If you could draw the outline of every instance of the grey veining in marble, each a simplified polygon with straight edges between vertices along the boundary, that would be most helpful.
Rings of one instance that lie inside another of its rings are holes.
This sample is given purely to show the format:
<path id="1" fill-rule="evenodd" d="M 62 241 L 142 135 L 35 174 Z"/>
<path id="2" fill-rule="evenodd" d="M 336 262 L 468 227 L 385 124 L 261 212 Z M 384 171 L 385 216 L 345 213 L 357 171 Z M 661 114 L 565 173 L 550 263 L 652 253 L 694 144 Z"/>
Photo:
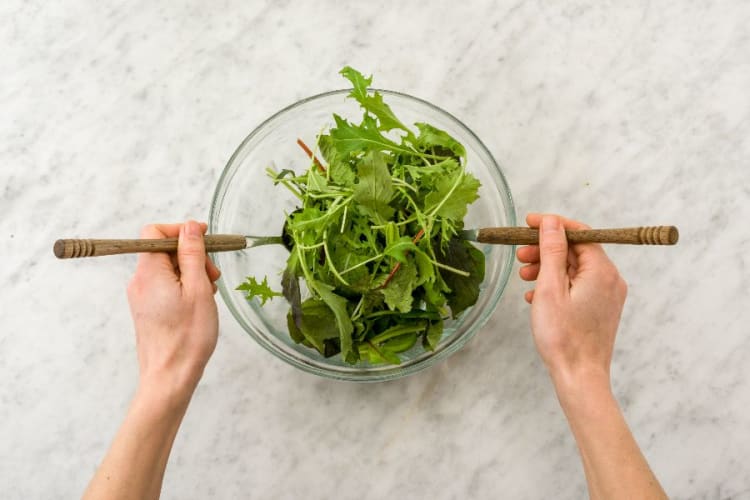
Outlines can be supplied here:
<path id="1" fill-rule="evenodd" d="M 0 489 L 4 498 L 71 498 L 81 494 L 120 422 L 137 380 L 134 344 L 124 290 L 136 260 L 131 256 L 63 263 L 52 258 L 51 243 L 60 236 L 133 237 L 145 222 L 207 218 L 211 193 L 226 160 L 245 135 L 271 113 L 301 97 L 344 86 L 336 71 L 346 63 L 375 74 L 376 84 L 423 97 L 454 113 L 478 134 L 505 168 L 521 217 L 528 211 L 556 211 L 601 226 L 677 224 L 682 232 L 678 248 L 609 248 L 630 287 L 613 363 L 614 388 L 637 439 L 666 490 L 676 499 L 750 499 L 750 327 L 750 3 L 738 1 L 567 1 L 385 2 L 384 6 L 358 2 L 51 2 L 9 0 L 0 4 L 0 255 Z M 514 276 L 491 322 L 461 351 L 438 366 L 407 379 L 379 385 L 356 385 L 319 379 L 285 365 L 251 342 L 222 304 L 220 342 L 175 443 L 164 484 L 164 498 L 546 498 L 577 499 L 585 496 L 585 483 L 575 447 L 531 339 L 523 284 Z"/>

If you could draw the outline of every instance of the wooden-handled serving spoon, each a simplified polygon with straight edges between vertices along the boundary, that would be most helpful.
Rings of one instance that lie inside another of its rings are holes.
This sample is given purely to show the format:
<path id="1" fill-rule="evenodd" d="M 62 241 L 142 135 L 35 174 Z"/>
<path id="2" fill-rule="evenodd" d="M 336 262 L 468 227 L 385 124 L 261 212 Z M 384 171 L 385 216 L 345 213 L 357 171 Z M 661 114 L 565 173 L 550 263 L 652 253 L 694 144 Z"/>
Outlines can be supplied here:
<path id="1" fill-rule="evenodd" d="M 56 241 L 53 248 L 55 256 L 61 259 L 131 253 L 152 252 L 174 252 L 177 248 L 177 238 L 165 238 L 163 239 L 61 239 Z M 680 234 L 675 226 L 651 226 L 642 227 L 607 229 L 566 230 L 567 240 L 572 243 L 605 243 L 655 245 L 673 245 L 677 243 Z M 519 245 L 538 244 L 539 239 L 538 230 L 524 227 L 498 227 L 462 231 L 462 236 L 468 240 L 490 244 Z M 206 251 L 211 252 L 236 251 L 271 244 L 285 244 L 281 236 L 264 237 L 224 234 L 211 234 L 205 236 Z"/>

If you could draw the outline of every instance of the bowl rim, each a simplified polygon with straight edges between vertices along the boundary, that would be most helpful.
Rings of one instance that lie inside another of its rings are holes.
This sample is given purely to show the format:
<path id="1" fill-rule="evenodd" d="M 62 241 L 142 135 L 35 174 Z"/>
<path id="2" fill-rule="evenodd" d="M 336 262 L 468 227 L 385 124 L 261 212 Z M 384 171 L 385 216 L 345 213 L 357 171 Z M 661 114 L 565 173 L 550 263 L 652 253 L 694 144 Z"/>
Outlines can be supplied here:
<path id="1" fill-rule="evenodd" d="M 331 379 L 358 382 L 378 382 L 396 379 L 408 376 L 435 365 L 460 349 L 483 328 L 497 307 L 507 286 L 513 266 L 515 247 L 511 247 L 505 259 L 505 266 L 499 277 L 495 294 L 491 301 L 473 322 L 468 331 L 432 352 L 427 352 L 403 365 L 395 365 L 375 371 L 359 370 L 355 367 L 321 367 L 302 357 L 279 349 L 252 326 L 247 324 L 235 309 L 230 294 L 234 291 L 233 287 L 227 285 L 223 275 L 218 279 L 218 288 L 223 301 L 236 321 L 257 343 L 276 357 L 297 368 L 309 373 Z M 217 182 L 212 198 L 209 215 L 209 233 L 213 233 L 217 222 L 219 202 L 223 200 L 227 187 L 225 183 L 227 176 L 235 174 L 234 164 L 237 158 L 253 138 L 265 129 L 267 125 L 286 113 L 307 103 L 329 97 L 351 93 L 351 88 L 332 90 L 304 97 L 280 109 L 263 120 L 241 141 L 227 161 Z M 386 95 L 392 95 L 421 104 L 452 120 L 474 140 L 482 153 L 488 157 L 508 201 L 505 212 L 509 225 L 516 225 L 516 214 L 515 205 L 508 181 L 498 163 L 483 141 L 461 120 L 451 113 L 428 101 L 403 92 L 379 88 L 368 88 L 367 91 L 376 91 Z"/>

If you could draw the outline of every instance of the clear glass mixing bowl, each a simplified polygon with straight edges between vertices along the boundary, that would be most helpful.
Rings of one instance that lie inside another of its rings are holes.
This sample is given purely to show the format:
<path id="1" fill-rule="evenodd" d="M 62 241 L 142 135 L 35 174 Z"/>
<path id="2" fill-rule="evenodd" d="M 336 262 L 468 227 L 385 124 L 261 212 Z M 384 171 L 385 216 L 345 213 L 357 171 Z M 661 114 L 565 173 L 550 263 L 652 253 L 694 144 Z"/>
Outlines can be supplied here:
<path id="1" fill-rule="evenodd" d="M 223 274 L 217 285 L 222 297 L 236 320 L 253 339 L 277 357 L 298 368 L 320 376 L 353 381 L 381 381 L 403 377 L 433 365 L 461 348 L 486 322 L 496 307 L 507 283 L 513 262 L 513 246 L 479 245 L 486 257 L 486 273 L 478 302 L 458 319 L 446 321 L 443 338 L 434 352 L 425 351 L 418 342 L 410 351 L 401 354 L 401 365 L 349 365 L 337 356 L 326 358 L 313 349 L 295 343 L 288 334 L 286 319 L 289 304 L 279 296 L 262 306 L 256 301 L 248 302 L 236 287 L 250 275 L 261 279 L 267 275 L 272 288 L 280 290 L 280 278 L 286 262 L 287 250 L 278 244 L 241 251 L 216 253 L 211 255 Z M 215 234 L 281 235 L 285 214 L 296 209 L 295 198 L 282 185 L 274 186 L 264 169 L 273 165 L 278 169 L 289 168 L 299 172 L 308 167 L 309 161 L 296 142 L 298 137 L 312 147 L 319 132 L 333 126 L 333 112 L 358 123 L 362 113 L 355 100 L 346 98 L 349 90 L 337 90 L 304 99 L 274 114 L 248 135 L 230 158 L 219 180 L 213 197 L 209 219 L 209 232 Z M 460 121 L 445 111 L 423 100 L 397 92 L 380 90 L 384 99 L 403 123 L 425 122 L 446 131 L 464 145 L 467 153 L 467 169 L 481 181 L 480 198 L 470 206 L 465 221 L 465 228 L 512 226 L 517 222 L 510 190 L 501 169 L 480 139 Z"/>

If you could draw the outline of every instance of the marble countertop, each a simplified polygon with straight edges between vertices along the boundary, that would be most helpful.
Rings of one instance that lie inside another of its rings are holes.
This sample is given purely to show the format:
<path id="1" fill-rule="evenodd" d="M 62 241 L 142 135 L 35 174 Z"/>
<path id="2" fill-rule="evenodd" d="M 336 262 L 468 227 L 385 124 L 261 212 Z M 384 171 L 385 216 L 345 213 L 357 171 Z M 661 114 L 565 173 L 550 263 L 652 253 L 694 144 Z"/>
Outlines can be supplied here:
<path id="1" fill-rule="evenodd" d="M 437 102 L 475 130 L 505 169 L 521 218 L 529 211 L 555 211 L 601 227 L 675 223 L 682 233 L 675 248 L 610 247 L 609 252 L 630 285 L 612 367 L 615 393 L 653 469 L 674 499 L 750 499 L 750 361 L 750 5 L 746 2 L 570 1 L 387 2 L 377 8 L 358 2 L 89 2 L 78 0 L 62 3 L 10 0 L 0 5 L 0 213 L 0 304 L 0 488 L 5 498 L 72 498 L 80 494 L 107 449 L 136 385 L 137 367 L 125 288 L 136 258 L 129 256 L 65 262 L 55 260 L 50 247 L 58 237 L 134 237 L 145 222 L 207 219 L 211 194 L 227 158 L 245 135 L 270 114 L 302 97 L 344 85 L 336 71 L 347 63 L 375 76 L 375 83 Z M 492 320 L 464 349 L 436 367 L 400 381 L 365 386 L 320 379 L 285 365 L 252 342 L 220 303 L 220 342 L 177 437 L 164 483 L 164 498 L 546 498 L 575 499 L 585 497 L 585 482 L 576 449 L 531 339 L 524 284 L 514 275 Z"/>

